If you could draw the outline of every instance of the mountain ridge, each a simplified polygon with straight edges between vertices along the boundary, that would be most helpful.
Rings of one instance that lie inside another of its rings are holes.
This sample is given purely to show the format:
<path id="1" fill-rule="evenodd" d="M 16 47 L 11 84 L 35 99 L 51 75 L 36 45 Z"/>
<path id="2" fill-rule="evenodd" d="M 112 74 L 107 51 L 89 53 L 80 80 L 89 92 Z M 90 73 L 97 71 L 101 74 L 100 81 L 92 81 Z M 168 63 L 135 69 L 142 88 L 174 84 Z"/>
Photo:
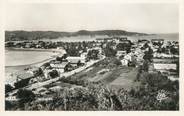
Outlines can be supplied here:
<path id="1" fill-rule="evenodd" d="M 146 33 L 131 32 L 123 30 L 101 30 L 91 31 L 85 30 L 81 30 L 74 32 L 55 31 L 27 31 L 21 30 L 17 30 L 15 31 L 5 31 L 5 41 L 18 40 L 40 40 L 44 38 L 51 39 L 56 39 L 61 37 L 65 37 L 80 36 L 92 36 L 92 37 L 100 35 L 106 35 L 111 37 L 114 36 L 125 36 L 142 35 L 150 35 Z"/>

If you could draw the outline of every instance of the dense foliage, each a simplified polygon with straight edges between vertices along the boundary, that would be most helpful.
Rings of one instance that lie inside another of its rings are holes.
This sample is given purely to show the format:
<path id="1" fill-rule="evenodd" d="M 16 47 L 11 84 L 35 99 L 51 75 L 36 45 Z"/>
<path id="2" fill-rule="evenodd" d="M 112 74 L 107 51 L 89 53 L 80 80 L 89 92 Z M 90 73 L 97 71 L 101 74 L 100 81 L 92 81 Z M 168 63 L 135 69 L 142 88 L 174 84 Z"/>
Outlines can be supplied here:
<path id="1" fill-rule="evenodd" d="M 51 78 L 55 78 L 59 76 L 59 74 L 57 70 L 51 70 L 53 71 L 49 72 L 49 74 Z"/>
<path id="2" fill-rule="evenodd" d="M 87 55 L 87 59 L 91 59 L 95 60 L 99 59 L 99 50 L 91 49 L 93 50 L 89 50 Z"/>
<path id="3" fill-rule="evenodd" d="M 10 84 L 6 84 L 5 87 L 5 93 L 7 93 L 13 90 L 13 88 Z"/>
<path id="4" fill-rule="evenodd" d="M 30 78 L 26 78 L 28 79 L 23 79 L 20 81 L 15 82 L 14 85 L 16 89 L 24 87 L 28 85 L 30 81 Z"/>
<path id="5" fill-rule="evenodd" d="M 117 51 L 112 48 L 108 46 L 104 49 L 105 56 L 108 57 L 112 57 L 116 56 Z"/>
<path id="6" fill-rule="evenodd" d="M 140 74 L 140 78 L 141 86 L 137 88 L 133 88 L 129 91 L 123 89 L 114 89 L 104 85 L 100 83 L 93 83 L 82 80 L 78 80 L 74 78 L 64 78 L 59 81 L 73 84 L 78 85 L 78 87 L 72 88 L 63 88 L 63 90 L 59 91 L 52 95 L 52 100 L 45 100 L 41 101 L 37 100 L 26 101 L 23 106 L 18 106 L 19 102 L 15 103 L 6 101 L 6 105 L 10 106 L 7 110 L 65 110 L 102 110 L 179 110 L 179 85 L 177 80 L 173 82 L 169 80 L 165 77 L 158 73 L 154 74 L 149 73 L 145 72 Z M 26 94 L 18 94 L 20 99 L 29 96 L 34 96 L 31 92 L 26 92 Z M 21 93 L 23 92 L 18 92 Z"/>

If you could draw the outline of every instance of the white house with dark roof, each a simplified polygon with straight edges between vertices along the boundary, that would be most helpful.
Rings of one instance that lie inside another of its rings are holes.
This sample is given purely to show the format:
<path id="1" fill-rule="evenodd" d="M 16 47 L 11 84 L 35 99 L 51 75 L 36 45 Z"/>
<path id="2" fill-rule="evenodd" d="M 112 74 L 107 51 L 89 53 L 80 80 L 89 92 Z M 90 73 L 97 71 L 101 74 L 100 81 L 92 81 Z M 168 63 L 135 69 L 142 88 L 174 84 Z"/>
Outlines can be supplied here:
<path id="1" fill-rule="evenodd" d="M 72 70 L 71 68 L 72 68 L 71 64 L 68 62 L 56 62 L 58 61 L 51 63 L 50 66 L 54 69 L 58 71 L 60 73 L 67 72 L 65 71 Z"/>

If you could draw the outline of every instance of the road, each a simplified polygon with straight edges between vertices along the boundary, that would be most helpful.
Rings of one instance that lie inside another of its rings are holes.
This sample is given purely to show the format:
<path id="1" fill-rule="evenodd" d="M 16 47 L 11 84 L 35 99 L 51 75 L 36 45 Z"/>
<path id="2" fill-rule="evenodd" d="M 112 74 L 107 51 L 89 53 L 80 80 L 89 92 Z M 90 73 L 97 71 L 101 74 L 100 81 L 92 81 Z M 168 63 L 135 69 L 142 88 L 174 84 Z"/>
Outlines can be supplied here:
<path id="1" fill-rule="evenodd" d="M 29 89 L 30 90 L 39 88 L 49 84 L 53 82 L 56 82 L 57 81 L 64 76 L 66 78 L 76 73 L 80 72 L 93 65 L 93 64 L 98 62 L 104 59 L 103 57 L 102 59 L 98 60 L 92 60 L 88 62 L 83 66 L 69 72 L 66 72 L 60 75 L 61 76 L 53 79 L 52 79 L 42 82 L 38 82 L 27 86 L 23 88 Z M 11 100 L 13 95 L 14 94 L 19 90 L 17 89 L 15 90 L 10 93 L 9 94 L 10 97 L 6 97 L 6 100 Z"/>
<path id="2" fill-rule="evenodd" d="M 100 60 L 97 60 L 88 62 L 83 66 L 69 72 L 66 72 L 60 75 L 61 76 L 53 79 L 52 79 L 42 82 L 40 82 L 30 85 L 31 86 L 26 88 L 29 89 L 30 89 L 30 90 L 44 86 L 50 84 L 50 83 L 58 81 L 60 78 L 65 77 L 66 78 L 74 74 L 82 71 L 87 68 L 91 66 L 95 63 L 100 61 L 101 60 L 102 60 L 101 58 Z"/>

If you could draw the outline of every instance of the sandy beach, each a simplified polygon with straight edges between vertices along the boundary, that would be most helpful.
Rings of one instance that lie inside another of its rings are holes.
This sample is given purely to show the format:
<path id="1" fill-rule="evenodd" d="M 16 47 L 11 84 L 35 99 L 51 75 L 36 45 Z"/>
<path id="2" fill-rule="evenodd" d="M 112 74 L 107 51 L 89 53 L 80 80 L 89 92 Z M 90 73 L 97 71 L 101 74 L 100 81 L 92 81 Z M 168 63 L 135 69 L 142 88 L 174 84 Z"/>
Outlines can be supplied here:
<path id="1" fill-rule="evenodd" d="M 54 50 L 56 51 L 49 49 L 51 50 L 35 49 L 15 49 L 9 48 L 11 49 L 6 49 L 5 53 L 6 53 L 5 73 L 5 83 L 11 83 L 15 81 L 16 77 L 16 75 L 20 73 L 26 71 L 23 69 L 30 67 L 39 67 L 45 63 L 53 59 L 58 55 L 61 55 L 62 53 L 63 52 L 58 52 L 58 50 Z M 6 54 L 10 52 L 12 53 L 8 54 Z"/>

